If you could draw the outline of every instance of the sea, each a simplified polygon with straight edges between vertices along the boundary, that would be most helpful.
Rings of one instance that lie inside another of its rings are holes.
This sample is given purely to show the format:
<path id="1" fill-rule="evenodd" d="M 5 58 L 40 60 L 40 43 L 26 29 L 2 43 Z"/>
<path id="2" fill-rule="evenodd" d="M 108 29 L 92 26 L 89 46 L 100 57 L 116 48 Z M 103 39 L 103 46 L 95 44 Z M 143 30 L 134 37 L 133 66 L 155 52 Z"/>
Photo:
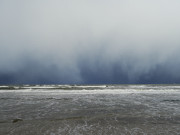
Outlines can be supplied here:
<path id="1" fill-rule="evenodd" d="M 171 85 L 163 85 L 149 84 L 147 85 L 16 85 L 0 86 L 0 135 L 180 135 L 180 85 L 175 84 Z"/>

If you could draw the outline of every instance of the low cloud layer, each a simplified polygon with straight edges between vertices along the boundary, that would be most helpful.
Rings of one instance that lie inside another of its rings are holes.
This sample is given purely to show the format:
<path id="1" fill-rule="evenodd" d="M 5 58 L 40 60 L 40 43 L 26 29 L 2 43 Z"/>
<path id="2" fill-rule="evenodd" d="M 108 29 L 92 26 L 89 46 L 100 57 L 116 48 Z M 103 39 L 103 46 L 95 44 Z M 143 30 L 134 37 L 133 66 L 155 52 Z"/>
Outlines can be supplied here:
<path id="1" fill-rule="evenodd" d="M 180 37 L 180 20 L 179 16 L 180 10 L 180 1 L 176 0 L 171 1 L 167 0 L 153 0 L 149 1 L 139 0 L 135 1 L 131 0 L 114 0 L 110 1 L 106 0 L 86 0 L 88 1 L 78 0 L 75 1 L 71 0 L 30 0 L 1 0 L 0 5 L 0 84 L 81 84 L 122 83 L 180 83 L 180 75 L 179 71 L 180 67 Z"/>

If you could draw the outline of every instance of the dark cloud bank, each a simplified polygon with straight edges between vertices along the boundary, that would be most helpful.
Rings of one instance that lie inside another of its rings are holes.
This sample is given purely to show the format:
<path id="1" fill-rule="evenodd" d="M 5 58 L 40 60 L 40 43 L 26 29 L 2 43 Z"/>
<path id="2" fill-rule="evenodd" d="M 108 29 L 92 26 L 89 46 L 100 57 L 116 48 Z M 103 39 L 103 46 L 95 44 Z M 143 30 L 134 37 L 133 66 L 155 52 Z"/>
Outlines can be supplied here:
<path id="1" fill-rule="evenodd" d="M 177 0 L 172 1 L 164 0 L 157 1 L 153 0 L 148 2 L 143 0 L 134 1 L 129 0 L 125 1 L 113 0 L 114 1 L 90 0 L 84 1 L 78 0 L 60 1 L 56 0 L 52 1 L 46 0 L 33 1 L 19 0 L 15 1 L 11 0 L 2 0 L 0 3 L 0 77 L 0 84 L 116 84 L 135 83 L 139 84 L 160 83 L 180 83 L 180 37 L 180 19 L 179 15 L 180 11 L 180 2 Z"/>

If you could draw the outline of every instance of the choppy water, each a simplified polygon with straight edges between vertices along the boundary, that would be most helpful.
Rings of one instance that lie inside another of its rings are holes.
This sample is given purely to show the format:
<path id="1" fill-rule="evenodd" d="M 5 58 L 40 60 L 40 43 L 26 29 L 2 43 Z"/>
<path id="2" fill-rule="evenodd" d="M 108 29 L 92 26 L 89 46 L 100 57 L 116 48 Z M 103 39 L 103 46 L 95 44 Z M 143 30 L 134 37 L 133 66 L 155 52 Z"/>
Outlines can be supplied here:
<path id="1" fill-rule="evenodd" d="M 64 135 L 180 135 L 180 85 L 109 85 L 85 86 L 55 85 L 35 86 L 26 85 L 22 86 L 0 86 L 0 135 L 59 135 L 57 134 Z"/>

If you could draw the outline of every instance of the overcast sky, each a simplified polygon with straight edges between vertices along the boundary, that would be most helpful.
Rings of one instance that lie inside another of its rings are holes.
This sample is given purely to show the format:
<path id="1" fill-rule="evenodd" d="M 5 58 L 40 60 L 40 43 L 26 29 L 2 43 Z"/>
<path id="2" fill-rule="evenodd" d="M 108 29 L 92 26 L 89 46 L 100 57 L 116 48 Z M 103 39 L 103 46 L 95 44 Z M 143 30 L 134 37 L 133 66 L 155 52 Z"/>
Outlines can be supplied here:
<path id="1" fill-rule="evenodd" d="M 180 0 L 100 0 L 0 0 L 0 84 L 72 84 L 76 83 L 81 84 L 122 83 L 180 83 L 180 5 Z"/>

